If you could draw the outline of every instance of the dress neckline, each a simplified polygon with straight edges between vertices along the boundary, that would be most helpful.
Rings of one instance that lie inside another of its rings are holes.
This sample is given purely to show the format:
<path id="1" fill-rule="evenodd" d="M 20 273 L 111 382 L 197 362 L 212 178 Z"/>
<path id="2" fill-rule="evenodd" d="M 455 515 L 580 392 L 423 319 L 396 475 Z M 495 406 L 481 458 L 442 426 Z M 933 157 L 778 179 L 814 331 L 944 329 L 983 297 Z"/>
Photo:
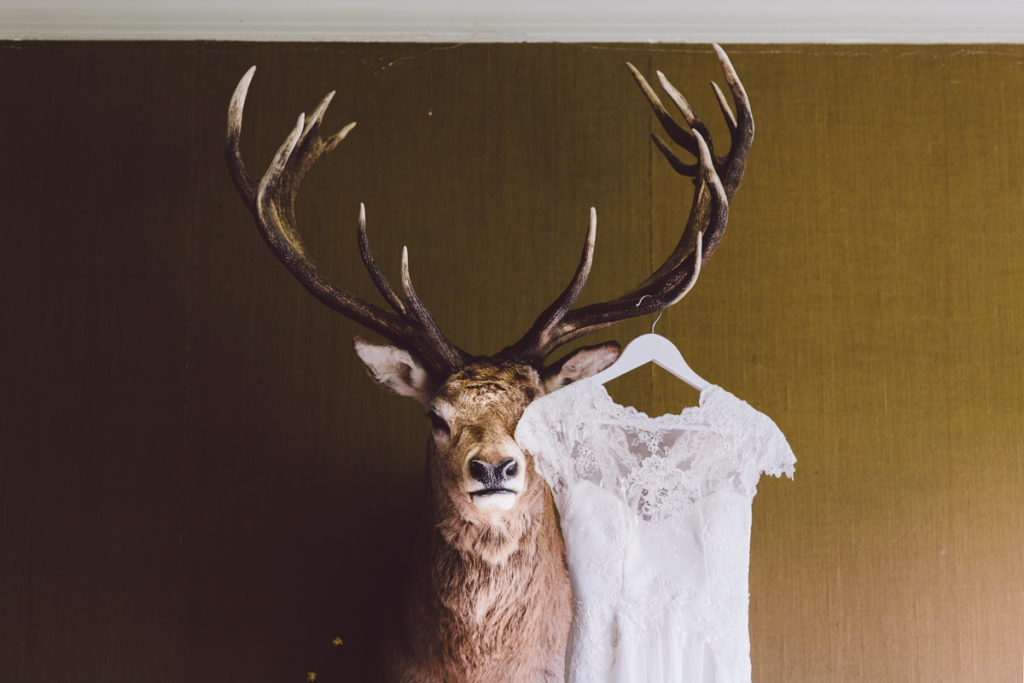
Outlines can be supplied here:
<path id="1" fill-rule="evenodd" d="M 610 394 L 604 384 L 583 380 L 560 391 L 575 389 L 579 393 L 588 393 L 594 398 L 597 407 L 610 416 L 627 421 L 643 421 L 655 428 L 663 428 L 676 426 L 685 427 L 701 422 L 700 418 L 707 407 L 719 395 L 729 395 L 727 391 L 714 384 L 710 384 L 700 391 L 697 405 L 684 406 L 678 413 L 667 413 L 653 417 L 635 407 L 618 403 Z"/>

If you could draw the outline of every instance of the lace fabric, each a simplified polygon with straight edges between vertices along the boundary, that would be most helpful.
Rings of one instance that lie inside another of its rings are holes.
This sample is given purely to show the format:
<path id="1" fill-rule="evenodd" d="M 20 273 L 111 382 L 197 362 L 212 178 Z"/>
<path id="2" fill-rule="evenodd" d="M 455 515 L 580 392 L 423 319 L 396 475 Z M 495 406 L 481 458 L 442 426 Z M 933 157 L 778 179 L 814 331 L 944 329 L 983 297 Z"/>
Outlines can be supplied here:
<path id="1" fill-rule="evenodd" d="M 749 681 L 748 584 L 751 505 L 761 473 L 793 476 L 795 457 L 775 422 L 717 385 L 702 391 L 699 405 L 685 408 L 678 414 L 652 418 L 635 409 L 615 403 L 601 384 L 583 381 L 538 399 L 527 408 L 516 430 L 516 441 L 534 456 L 536 469 L 551 487 L 561 518 L 573 591 L 574 614 L 566 662 L 567 681 L 675 681 L 728 682 Z"/>

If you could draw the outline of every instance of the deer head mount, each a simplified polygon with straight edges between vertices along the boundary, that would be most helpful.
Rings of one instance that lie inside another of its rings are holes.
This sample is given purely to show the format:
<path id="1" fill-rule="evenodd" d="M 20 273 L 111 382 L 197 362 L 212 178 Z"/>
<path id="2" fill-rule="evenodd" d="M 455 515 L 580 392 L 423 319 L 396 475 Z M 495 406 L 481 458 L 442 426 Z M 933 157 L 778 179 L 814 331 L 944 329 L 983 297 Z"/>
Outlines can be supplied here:
<path id="1" fill-rule="evenodd" d="M 402 249 L 400 293 L 387 280 L 369 248 L 362 204 L 357 228 L 358 248 L 369 275 L 391 310 L 386 310 L 357 298 L 328 279 L 307 254 L 296 227 L 295 202 L 300 183 L 320 157 L 338 145 L 356 125 L 352 123 L 324 140 L 319 131 L 334 92 L 328 94 L 308 118 L 302 114 L 257 184 L 248 173 L 239 150 L 243 108 L 255 67 L 250 68 L 238 83 L 229 105 L 226 156 L 232 179 L 270 249 L 307 290 L 331 308 L 390 341 L 393 347 L 355 338 L 356 351 L 377 382 L 394 393 L 411 397 L 426 407 L 433 428 L 428 461 L 432 530 L 426 582 L 413 602 L 414 631 L 447 642 L 441 649 L 426 641 L 414 642 L 405 668 L 443 679 L 494 680 L 540 680 L 559 676 L 569 620 L 568 577 L 547 487 L 534 470 L 532 458 L 516 445 L 513 434 L 522 411 L 537 396 L 600 371 L 616 359 L 620 347 L 614 342 L 578 350 L 553 364 L 545 363 L 556 348 L 620 321 L 661 311 L 684 297 L 723 236 L 731 200 L 742 177 L 754 129 L 748 98 L 724 50 L 714 45 L 736 110 L 734 114 L 720 87 L 711 83 L 729 129 L 730 145 L 724 156 L 716 156 L 709 131 L 662 73 L 657 78 L 689 129 L 677 122 L 639 71 L 627 65 L 672 143 L 695 156 L 695 163 L 684 162 L 664 139 L 652 134 L 655 144 L 678 174 L 692 178 L 695 186 L 690 212 L 678 244 L 662 265 L 646 279 L 616 299 L 573 308 L 591 269 L 596 235 L 596 212 L 591 208 L 589 228 L 577 269 L 567 286 L 518 341 L 490 355 L 473 355 L 449 342 L 416 292 L 409 271 L 408 252 Z M 515 643 L 494 640 L 497 634 L 520 639 Z M 500 620 L 508 614 L 516 615 L 514 626 Z M 492 586 L 475 593 L 467 586 Z"/>

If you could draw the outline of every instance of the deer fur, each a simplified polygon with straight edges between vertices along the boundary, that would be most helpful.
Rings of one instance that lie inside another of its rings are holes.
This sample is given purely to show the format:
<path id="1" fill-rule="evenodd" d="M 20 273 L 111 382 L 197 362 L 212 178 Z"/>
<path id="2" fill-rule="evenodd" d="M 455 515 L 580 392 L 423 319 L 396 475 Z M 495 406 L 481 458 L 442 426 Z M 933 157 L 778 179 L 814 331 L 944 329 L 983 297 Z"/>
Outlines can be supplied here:
<path id="1" fill-rule="evenodd" d="M 356 349 L 375 380 L 392 392 L 416 398 L 429 410 L 435 425 L 429 444 L 426 471 L 429 491 L 421 547 L 408 601 L 404 640 L 393 664 L 392 678 L 402 681 L 478 681 L 563 681 L 564 656 L 571 619 L 571 591 L 563 541 L 558 528 L 550 489 L 537 473 L 532 456 L 518 447 L 512 435 L 525 407 L 540 395 L 603 369 L 617 357 L 620 348 L 614 343 L 583 349 L 541 373 L 526 365 L 488 360 L 470 363 L 432 389 L 428 375 L 408 352 L 396 347 L 378 346 L 357 339 Z M 479 506 L 467 490 L 475 485 L 465 471 L 470 458 L 494 462 L 515 459 L 522 467 L 520 475 L 509 481 L 519 490 L 513 502 Z"/>

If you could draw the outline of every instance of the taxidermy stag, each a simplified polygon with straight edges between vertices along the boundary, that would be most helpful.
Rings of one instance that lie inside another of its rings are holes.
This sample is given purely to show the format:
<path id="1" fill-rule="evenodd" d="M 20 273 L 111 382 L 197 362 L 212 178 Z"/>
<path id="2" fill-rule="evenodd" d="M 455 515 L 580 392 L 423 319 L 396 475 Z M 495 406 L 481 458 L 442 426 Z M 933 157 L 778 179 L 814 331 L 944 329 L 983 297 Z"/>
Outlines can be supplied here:
<path id="1" fill-rule="evenodd" d="M 654 143 L 678 173 L 694 179 L 693 203 L 678 246 L 655 272 L 627 293 L 609 301 L 573 308 L 591 268 L 596 232 L 594 209 L 580 260 L 570 283 L 518 341 L 491 355 L 473 355 L 449 342 L 412 286 L 406 249 L 402 253 L 400 293 L 387 281 L 369 248 L 362 205 L 357 228 L 358 247 L 370 277 L 392 311 L 362 301 L 333 283 L 313 264 L 298 235 L 294 206 L 300 183 L 318 159 L 343 141 L 355 123 L 324 139 L 320 135 L 321 122 L 334 93 L 328 94 L 308 118 L 302 115 L 258 183 L 246 170 L 239 149 L 243 107 L 255 67 L 241 78 L 229 106 L 226 154 L 232 178 L 270 249 L 307 290 L 329 307 L 392 342 L 384 345 L 355 337 L 355 350 L 374 380 L 390 392 L 415 399 L 424 407 L 432 429 L 427 456 L 428 513 L 423 564 L 409 598 L 404 646 L 395 661 L 395 678 L 411 681 L 561 681 L 563 676 L 564 655 L 571 618 L 571 593 L 564 550 L 549 488 L 536 472 L 532 456 L 517 445 L 513 435 L 522 412 L 535 398 L 598 372 L 615 360 L 621 350 L 616 341 L 579 349 L 552 363 L 546 361 L 556 348 L 625 319 L 655 313 L 679 301 L 691 287 L 702 264 L 712 256 L 726 226 L 728 207 L 741 180 L 753 134 L 753 122 L 747 96 L 725 52 L 714 46 L 735 105 L 735 114 L 722 91 L 712 83 L 731 137 L 726 155 L 715 156 L 710 135 L 683 97 L 659 71 L 658 79 L 690 130 L 677 123 L 636 67 L 627 65 L 671 141 L 695 157 L 695 163 L 685 163 L 664 140 L 653 134 Z"/>

